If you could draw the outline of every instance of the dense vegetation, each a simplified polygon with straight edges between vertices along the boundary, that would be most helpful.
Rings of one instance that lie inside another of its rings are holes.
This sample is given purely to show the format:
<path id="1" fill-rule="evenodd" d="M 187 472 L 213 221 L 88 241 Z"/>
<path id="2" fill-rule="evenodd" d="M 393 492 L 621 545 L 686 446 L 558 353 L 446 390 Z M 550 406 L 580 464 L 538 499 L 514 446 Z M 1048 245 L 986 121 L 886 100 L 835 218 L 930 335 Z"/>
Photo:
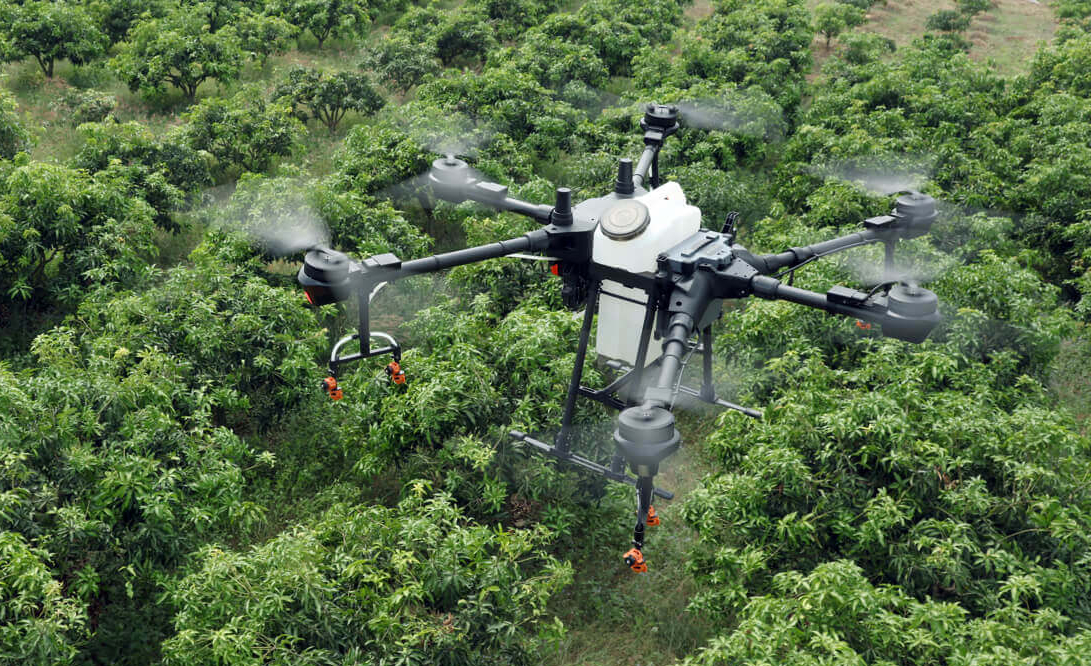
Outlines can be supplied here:
<path id="1" fill-rule="evenodd" d="M 455 149 L 524 198 L 547 202 L 555 185 L 594 195 L 611 183 L 616 158 L 640 150 L 640 101 L 718 100 L 717 126 L 684 129 L 664 148 L 662 168 L 716 226 L 730 210 L 743 212 L 742 243 L 765 252 L 855 229 L 862 218 L 889 211 L 893 200 L 840 177 L 878 164 L 929 172 L 925 190 L 947 203 L 935 233 L 905 248 L 941 298 L 946 320 L 921 346 L 898 343 L 791 304 L 761 301 L 730 309 L 716 326 L 719 385 L 735 400 L 766 407 L 761 423 L 732 414 L 695 416 L 685 434 L 707 471 L 680 505 L 691 539 L 680 546 L 689 614 L 666 622 L 700 627 L 657 652 L 623 656 L 629 662 L 709 664 L 1079 664 L 1091 659 L 1091 445 L 1085 424 L 1091 341 L 1091 2 L 1059 0 L 1057 36 L 1011 78 L 968 56 L 967 25 L 995 7 L 973 0 L 931 15 L 925 35 L 904 49 L 866 30 L 867 0 L 806 5 L 800 0 L 654 0 L 468 0 L 463 3 L 339 0 L 9 0 L 0 2 L 0 224 L 0 664 L 511 664 L 565 660 L 557 646 L 580 619 L 614 613 L 622 636 L 641 609 L 618 610 L 599 570 L 619 564 L 632 505 L 628 492 L 542 461 L 505 442 L 509 428 L 548 434 L 556 426 L 579 327 L 543 266 L 508 259 L 459 268 L 436 280 L 417 278 L 379 295 L 375 312 L 406 344 L 407 387 L 389 384 L 377 359 L 342 378 L 347 399 L 333 404 L 317 389 L 330 343 L 352 325 L 352 309 L 304 307 L 290 261 L 274 260 L 253 231 L 321 220 L 336 246 L 360 255 L 392 251 L 404 258 L 523 233 L 531 222 L 465 205 L 426 207 L 402 185 L 425 170 L 436 150 Z M 609 413 L 587 405 L 579 411 L 578 449 L 592 458 L 609 456 Z M 796 280 L 814 289 L 861 280 L 855 260 L 809 265 Z M 588 365 L 585 382 L 604 382 L 607 370 Z"/>

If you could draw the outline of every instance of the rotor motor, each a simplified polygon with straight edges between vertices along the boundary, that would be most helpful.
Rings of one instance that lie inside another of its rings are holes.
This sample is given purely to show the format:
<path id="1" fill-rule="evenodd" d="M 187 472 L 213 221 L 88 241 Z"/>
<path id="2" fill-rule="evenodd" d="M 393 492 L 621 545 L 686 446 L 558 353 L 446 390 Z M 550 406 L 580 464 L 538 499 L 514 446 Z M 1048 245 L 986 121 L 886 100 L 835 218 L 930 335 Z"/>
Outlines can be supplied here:
<path id="1" fill-rule="evenodd" d="M 675 418 L 669 410 L 661 407 L 649 405 L 640 405 L 625 409 L 619 415 L 617 428 L 614 433 L 615 443 L 619 451 L 629 463 L 634 473 L 642 477 L 650 477 L 658 473 L 658 467 L 661 462 L 678 450 L 681 442 L 681 436 L 675 425 Z"/>
<path id="2" fill-rule="evenodd" d="M 319 306 L 342 301 L 348 298 L 350 292 L 349 279 L 349 258 L 343 253 L 327 248 L 315 248 L 306 253 L 303 265 L 298 274 L 297 279 L 304 288 L 307 300 L 313 305 Z"/>

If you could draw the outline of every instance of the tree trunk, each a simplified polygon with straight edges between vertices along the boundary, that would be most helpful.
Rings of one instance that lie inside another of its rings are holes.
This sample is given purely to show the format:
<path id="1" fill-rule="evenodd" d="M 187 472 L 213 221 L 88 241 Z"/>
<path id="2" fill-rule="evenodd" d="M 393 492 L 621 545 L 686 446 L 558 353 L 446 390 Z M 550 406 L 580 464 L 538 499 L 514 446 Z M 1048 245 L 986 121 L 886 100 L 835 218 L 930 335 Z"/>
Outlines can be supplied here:
<path id="1" fill-rule="evenodd" d="M 54 61 L 53 59 L 45 60 L 39 54 L 34 56 L 43 72 L 50 79 L 53 77 Z"/>

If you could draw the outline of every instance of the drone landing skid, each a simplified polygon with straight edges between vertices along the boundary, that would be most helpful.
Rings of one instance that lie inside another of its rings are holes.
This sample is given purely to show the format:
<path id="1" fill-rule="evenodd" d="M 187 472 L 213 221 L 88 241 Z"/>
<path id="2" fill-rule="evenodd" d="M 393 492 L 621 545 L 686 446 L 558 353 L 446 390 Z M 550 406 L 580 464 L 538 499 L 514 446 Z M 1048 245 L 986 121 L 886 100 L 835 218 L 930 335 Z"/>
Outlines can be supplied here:
<path id="1" fill-rule="evenodd" d="M 573 453 L 548 444 L 532 437 L 520 431 L 512 431 L 508 434 L 515 440 L 525 442 L 541 452 L 560 461 L 572 464 L 616 482 L 625 483 L 635 487 L 638 479 L 620 471 L 616 471 L 610 468 Z M 667 490 L 656 487 L 653 491 L 655 495 L 667 500 L 674 499 L 674 494 Z"/>

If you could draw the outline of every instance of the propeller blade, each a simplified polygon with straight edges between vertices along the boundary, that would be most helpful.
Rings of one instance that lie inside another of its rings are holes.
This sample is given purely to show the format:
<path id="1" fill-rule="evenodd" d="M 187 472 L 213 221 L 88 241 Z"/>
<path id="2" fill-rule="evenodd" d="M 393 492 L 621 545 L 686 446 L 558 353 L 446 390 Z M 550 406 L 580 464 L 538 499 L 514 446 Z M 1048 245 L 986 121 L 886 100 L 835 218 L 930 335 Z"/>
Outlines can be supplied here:
<path id="1" fill-rule="evenodd" d="M 407 135 L 423 148 L 431 152 L 445 155 L 449 154 L 473 157 L 497 137 L 498 132 L 487 122 L 474 119 L 464 114 L 447 112 L 429 107 L 423 107 L 411 102 L 398 109 L 398 119 Z"/>
<path id="2" fill-rule="evenodd" d="M 727 131 L 749 136 L 758 136 L 774 139 L 782 138 L 786 128 L 782 109 L 766 92 L 756 89 L 731 90 L 717 97 L 701 98 L 671 102 L 679 108 L 682 126 L 711 131 Z"/>
<path id="3" fill-rule="evenodd" d="M 934 173 L 936 160 L 934 156 L 914 154 L 896 155 L 866 156 L 829 164 L 810 167 L 807 171 L 826 181 L 835 180 L 847 182 L 872 195 L 886 196 L 901 192 L 918 192 Z"/>
<path id="4" fill-rule="evenodd" d="M 307 211 L 299 211 L 295 216 L 276 220 L 271 220 L 267 223 L 250 225 L 247 230 L 251 235 L 261 243 L 269 254 L 280 257 L 294 254 L 317 247 L 328 246 L 330 242 L 329 228 L 315 215 Z"/>
<path id="5" fill-rule="evenodd" d="M 452 153 L 448 153 L 442 158 L 435 160 L 427 171 L 379 191 L 376 196 L 403 203 L 421 202 L 422 206 L 428 197 L 436 196 L 443 198 L 437 188 L 449 187 L 455 190 L 474 181 L 490 181 L 487 176 L 457 157 Z"/>
<path id="6" fill-rule="evenodd" d="M 243 233 L 257 249 L 273 257 L 284 257 L 318 247 L 329 246 L 331 239 L 329 228 L 307 202 L 303 187 L 289 185 L 286 192 L 278 185 L 273 191 L 267 192 L 261 190 L 244 194 L 237 191 L 226 204 L 225 211 L 213 224 L 224 231 Z"/>

